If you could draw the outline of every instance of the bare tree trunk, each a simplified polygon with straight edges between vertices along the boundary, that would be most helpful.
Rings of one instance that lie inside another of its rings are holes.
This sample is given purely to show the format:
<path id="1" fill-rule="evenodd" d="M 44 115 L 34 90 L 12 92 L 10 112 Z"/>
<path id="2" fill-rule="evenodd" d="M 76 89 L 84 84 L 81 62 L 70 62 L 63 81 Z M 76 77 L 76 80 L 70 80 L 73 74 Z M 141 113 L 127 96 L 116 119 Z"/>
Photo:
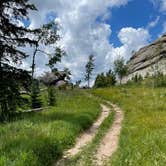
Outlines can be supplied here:
<path id="1" fill-rule="evenodd" d="M 34 77 L 35 65 L 35 59 L 38 47 L 38 45 L 36 45 L 35 48 L 32 59 L 32 73 L 31 77 L 32 75 L 32 81 Z"/>
<path id="2" fill-rule="evenodd" d="M 3 74 L 4 75 L 2 66 L 2 62 L 1 59 L 2 59 L 0 55 L 0 81 L 1 79 L 0 84 L 0 95 L 1 93 L 0 100 L 0 112 L 1 110 L 0 114 L 2 119 L 0 120 L 5 120 L 6 117 L 8 113 L 8 108 L 5 95 L 4 92 L 5 88 L 4 87 L 4 83 L 3 76 L 4 78 Z"/>
<path id="3" fill-rule="evenodd" d="M 88 73 L 88 88 L 90 88 L 90 77 Z"/>

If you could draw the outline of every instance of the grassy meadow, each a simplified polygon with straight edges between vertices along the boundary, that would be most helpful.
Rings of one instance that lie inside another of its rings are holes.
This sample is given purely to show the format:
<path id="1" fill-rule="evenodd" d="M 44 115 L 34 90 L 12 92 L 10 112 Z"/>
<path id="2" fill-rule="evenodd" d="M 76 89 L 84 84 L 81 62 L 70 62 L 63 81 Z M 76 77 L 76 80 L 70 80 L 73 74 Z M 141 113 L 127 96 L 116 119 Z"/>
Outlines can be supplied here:
<path id="1" fill-rule="evenodd" d="M 118 105 L 122 108 L 125 113 L 125 118 L 123 122 L 122 131 L 120 138 L 119 148 L 118 150 L 108 164 L 112 166 L 166 166 L 166 88 L 157 88 L 153 89 L 153 88 L 129 86 L 125 86 L 123 87 L 118 87 L 92 90 L 93 94 L 102 98 L 110 101 Z"/>
<path id="2" fill-rule="evenodd" d="M 86 129 L 90 126 L 100 113 L 100 106 L 97 100 L 87 96 L 82 92 L 77 90 L 75 91 L 71 91 L 61 92 L 57 93 L 57 105 L 54 107 L 45 110 L 41 112 L 31 113 L 25 113 L 18 117 L 14 120 L 9 123 L 0 124 L 0 166 L 49 166 L 57 160 L 62 154 L 65 149 L 73 145 L 77 136 Z M 42 96 L 43 100 L 47 101 L 46 100 L 43 94 Z"/>

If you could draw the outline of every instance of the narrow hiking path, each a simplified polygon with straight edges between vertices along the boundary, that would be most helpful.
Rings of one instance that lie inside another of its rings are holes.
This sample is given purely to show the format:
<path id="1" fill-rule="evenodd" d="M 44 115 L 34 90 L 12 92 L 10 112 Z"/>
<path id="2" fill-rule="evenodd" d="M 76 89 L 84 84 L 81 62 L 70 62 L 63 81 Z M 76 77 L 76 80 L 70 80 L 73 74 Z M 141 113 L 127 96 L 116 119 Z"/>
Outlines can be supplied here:
<path id="1" fill-rule="evenodd" d="M 99 166 L 103 166 L 106 161 L 110 158 L 117 149 L 118 148 L 119 136 L 121 131 L 122 123 L 124 117 L 123 112 L 118 106 L 109 102 L 107 102 L 108 104 L 112 106 L 113 111 L 115 111 L 115 118 L 113 123 L 111 127 L 108 131 L 104 137 L 101 141 L 100 145 L 97 151 L 95 165 Z"/>
<path id="2" fill-rule="evenodd" d="M 86 145 L 91 141 L 92 141 L 95 136 L 98 129 L 104 120 L 108 117 L 110 112 L 110 108 L 103 104 L 101 104 L 102 111 L 101 114 L 94 124 L 89 128 L 91 129 L 89 129 L 79 136 L 74 147 L 68 150 L 64 153 L 64 155 L 61 160 L 56 163 L 55 162 L 55 166 L 57 165 L 60 166 L 62 161 L 63 164 L 63 160 L 65 160 L 74 156 L 80 152 L 82 148 Z"/>
<path id="3" fill-rule="evenodd" d="M 110 110 L 108 107 L 102 104 L 101 103 L 102 110 L 101 114 L 99 118 L 97 120 L 92 126 L 91 128 L 86 131 L 78 138 L 74 147 L 70 149 L 66 152 L 66 157 L 69 156 L 73 156 L 77 154 L 79 151 L 80 153 L 81 148 L 83 147 L 94 138 L 95 135 L 97 130 L 105 119 L 108 117 Z"/>
<path id="4" fill-rule="evenodd" d="M 112 124 L 110 128 L 108 128 L 108 130 L 104 136 L 100 141 L 98 148 L 97 148 L 95 156 L 94 155 L 95 160 L 94 160 L 92 165 L 99 166 L 103 166 L 106 161 L 109 160 L 112 155 L 117 149 L 118 148 L 119 136 L 120 134 L 123 117 L 124 117 L 123 112 L 119 107 L 107 101 L 105 102 L 113 108 L 111 110 L 115 112 L 115 116 Z M 101 114 L 100 116 L 92 126 L 92 127 L 79 136 L 76 142 L 75 146 L 65 152 L 64 155 L 61 160 L 60 160 L 54 165 L 56 166 L 60 166 L 64 165 L 62 163 L 75 156 L 79 153 L 84 146 L 85 146 L 94 139 L 99 128 L 104 121 L 110 114 L 110 108 L 104 104 L 101 104 L 102 110 Z"/>

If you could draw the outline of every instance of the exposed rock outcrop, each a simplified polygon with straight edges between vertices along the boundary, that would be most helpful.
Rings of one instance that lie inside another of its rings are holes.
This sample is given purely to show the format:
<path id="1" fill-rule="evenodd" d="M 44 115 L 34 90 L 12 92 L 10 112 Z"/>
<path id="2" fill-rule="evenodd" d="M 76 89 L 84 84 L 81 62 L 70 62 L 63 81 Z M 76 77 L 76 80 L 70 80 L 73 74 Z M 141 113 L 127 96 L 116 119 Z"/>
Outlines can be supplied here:
<path id="1" fill-rule="evenodd" d="M 157 70 L 165 74 L 166 74 L 166 32 L 163 36 L 151 44 L 147 46 L 142 48 L 132 56 L 128 63 L 127 63 L 129 71 L 129 75 L 125 78 L 124 78 L 123 82 L 125 82 L 130 79 L 137 74 L 142 76 L 145 77 L 148 72 L 151 75 Z"/>

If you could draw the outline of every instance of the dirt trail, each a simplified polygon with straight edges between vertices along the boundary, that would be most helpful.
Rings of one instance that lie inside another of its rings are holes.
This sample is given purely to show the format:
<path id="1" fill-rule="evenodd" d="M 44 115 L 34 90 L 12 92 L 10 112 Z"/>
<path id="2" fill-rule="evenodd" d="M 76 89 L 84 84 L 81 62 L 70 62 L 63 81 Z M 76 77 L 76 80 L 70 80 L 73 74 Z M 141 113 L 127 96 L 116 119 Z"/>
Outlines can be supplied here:
<path id="1" fill-rule="evenodd" d="M 96 155 L 96 159 L 93 164 L 96 166 L 103 166 L 106 161 L 110 158 L 117 149 L 118 148 L 119 136 L 121 131 L 122 121 L 124 117 L 123 112 L 118 106 L 106 101 L 107 103 L 108 104 L 112 106 L 112 108 L 111 110 L 115 111 L 115 115 L 113 123 L 111 127 L 106 134 L 102 139 L 98 149 L 97 150 Z M 91 141 L 95 137 L 97 130 L 105 119 L 109 116 L 110 110 L 110 108 L 105 105 L 101 104 L 102 110 L 100 117 L 97 120 L 92 126 L 91 128 L 86 131 L 78 138 L 74 147 L 65 152 L 65 154 L 61 160 L 56 163 L 55 162 L 55 166 L 61 166 L 64 164 L 62 164 L 65 160 L 69 159 L 79 153 L 84 146 Z"/>
<path id="2" fill-rule="evenodd" d="M 92 126 L 91 128 L 86 131 L 78 138 L 74 147 L 70 149 L 66 152 L 66 156 L 64 157 L 72 156 L 76 155 L 81 149 L 83 147 L 93 139 L 95 135 L 97 130 L 105 119 L 106 118 L 108 117 L 110 110 L 108 107 L 102 104 L 101 103 L 102 110 L 101 114 L 99 118 L 97 120 Z"/>
<path id="3" fill-rule="evenodd" d="M 65 152 L 63 157 L 62 158 L 62 159 L 55 163 L 55 166 L 62 166 L 65 160 L 69 159 L 81 151 L 81 147 L 82 148 L 90 142 L 95 137 L 97 130 L 105 119 L 106 118 L 109 116 L 110 110 L 108 107 L 102 104 L 101 103 L 102 111 L 100 116 L 92 126 L 79 137 L 78 138 L 76 141 L 76 143 L 74 147 Z"/>
<path id="4" fill-rule="evenodd" d="M 106 103 L 110 104 L 113 108 L 113 109 L 115 112 L 115 118 L 113 123 L 111 127 L 104 137 L 101 141 L 101 143 L 97 151 L 95 165 L 102 166 L 104 165 L 104 161 L 105 163 L 113 154 L 117 149 L 118 147 L 119 137 L 121 129 L 123 117 L 124 117 L 123 112 L 119 107 L 115 105 L 108 102 Z"/>

